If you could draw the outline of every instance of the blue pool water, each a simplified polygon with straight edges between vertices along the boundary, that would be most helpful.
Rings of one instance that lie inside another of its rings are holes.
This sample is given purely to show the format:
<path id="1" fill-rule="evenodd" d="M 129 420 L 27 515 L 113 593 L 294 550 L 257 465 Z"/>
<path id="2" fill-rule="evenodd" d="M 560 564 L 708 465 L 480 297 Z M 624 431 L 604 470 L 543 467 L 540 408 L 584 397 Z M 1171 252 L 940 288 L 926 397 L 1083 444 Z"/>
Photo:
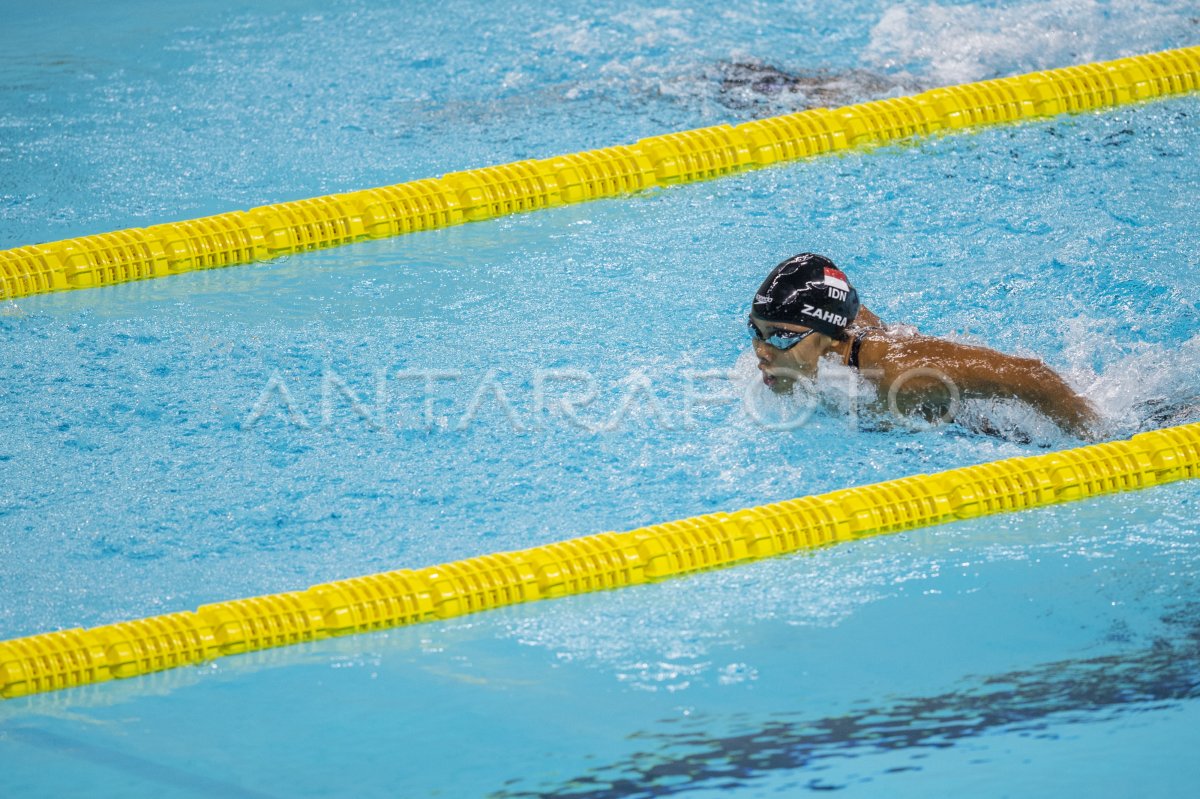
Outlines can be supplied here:
<path id="1" fill-rule="evenodd" d="M 0 305 L 0 638 L 127 619 L 393 568 L 413 567 L 1079 443 L 1033 419 L 1002 440 L 953 427 L 891 431 L 849 413 L 847 375 L 828 369 L 816 408 L 772 398 L 755 381 L 742 330 L 748 298 L 769 266 L 800 249 L 827 253 L 848 271 L 868 306 L 890 321 L 1047 360 L 1103 409 L 1112 436 L 1195 417 L 1200 351 L 1198 100 L 1196 96 L 789 165 L 712 182 L 218 271 Z M 1195 784 L 1200 672 L 1196 485 L 1185 484 L 894 536 L 650 586 L 523 606 L 463 619 L 242 657 L 159 675 L 0 703 L 0 796 L 787 796 L 836 787 L 853 796 L 1168 793 Z M 1195 43 L 1200 29 L 1189 3 L 856 3 L 833 9 L 761 2 L 736 9 L 635 3 L 426 7 L 287 2 L 248 7 L 212 2 L 181 11 L 131 3 L 55 4 L 12 10 L 0 43 L 0 246 L 8 247 L 633 140 L 644 135 Z M 1013 408 L 973 409 L 1008 424 Z"/>

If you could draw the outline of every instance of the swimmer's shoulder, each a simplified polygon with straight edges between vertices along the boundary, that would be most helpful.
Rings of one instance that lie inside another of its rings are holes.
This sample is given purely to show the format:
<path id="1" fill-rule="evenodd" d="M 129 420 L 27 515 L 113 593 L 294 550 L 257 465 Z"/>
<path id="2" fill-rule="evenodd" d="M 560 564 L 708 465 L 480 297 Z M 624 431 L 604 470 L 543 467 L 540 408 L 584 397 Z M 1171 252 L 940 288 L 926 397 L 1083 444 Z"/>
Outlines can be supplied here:
<path id="1" fill-rule="evenodd" d="M 884 322 L 873 312 L 868 309 L 865 305 L 861 305 L 852 323 L 853 327 L 861 329 L 862 328 L 877 327 L 882 328 L 886 326 Z"/>
<path id="2" fill-rule="evenodd" d="M 857 324 L 847 331 L 851 340 L 851 350 L 858 356 L 853 359 L 860 368 L 892 370 L 912 368 L 939 361 L 946 353 L 942 352 L 945 342 L 935 337 L 923 335 L 914 326 L 899 324 L 892 325 L 866 326 Z"/>

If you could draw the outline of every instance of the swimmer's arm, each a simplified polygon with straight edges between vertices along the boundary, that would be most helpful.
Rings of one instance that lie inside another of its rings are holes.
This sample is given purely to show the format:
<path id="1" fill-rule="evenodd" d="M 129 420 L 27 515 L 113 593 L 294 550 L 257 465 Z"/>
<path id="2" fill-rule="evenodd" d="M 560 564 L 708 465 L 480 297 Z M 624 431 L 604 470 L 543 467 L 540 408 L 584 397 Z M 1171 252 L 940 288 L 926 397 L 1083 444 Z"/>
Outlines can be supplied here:
<path id="1" fill-rule="evenodd" d="M 963 397 L 1002 398 L 1012 397 L 1030 404 L 1065 430 L 1081 438 L 1090 439 L 1097 435 L 1099 416 L 1086 398 L 1078 394 L 1055 372 L 1038 359 L 1016 357 L 985 348 L 965 345 L 930 338 L 906 344 L 896 360 L 901 369 L 930 368 L 945 375 L 957 388 Z M 918 377 L 904 382 L 903 391 L 918 393 L 936 388 L 933 377 Z M 897 373 L 891 382 L 900 377 Z"/>

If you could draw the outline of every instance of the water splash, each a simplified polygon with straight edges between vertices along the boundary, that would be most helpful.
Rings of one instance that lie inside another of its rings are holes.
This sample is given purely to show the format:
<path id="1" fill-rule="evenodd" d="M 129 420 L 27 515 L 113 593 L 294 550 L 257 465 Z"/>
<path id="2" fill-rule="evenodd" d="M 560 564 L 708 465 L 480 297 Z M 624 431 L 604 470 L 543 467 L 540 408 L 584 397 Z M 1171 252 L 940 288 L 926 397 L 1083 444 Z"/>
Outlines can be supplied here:
<path id="1" fill-rule="evenodd" d="M 899 5 L 885 10 L 870 34 L 870 41 L 863 54 L 865 63 L 902 74 L 916 74 L 943 85 L 993 78 L 1016 71 L 1031 71 L 1097 60 L 1114 51 L 1126 56 L 1155 50 L 1167 32 L 1197 27 L 1194 7 L 1189 4 L 1144 3 L 1131 0 L 1046 0 L 1002 7 L 989 5 L 963 6 L 936 3 Z"/>

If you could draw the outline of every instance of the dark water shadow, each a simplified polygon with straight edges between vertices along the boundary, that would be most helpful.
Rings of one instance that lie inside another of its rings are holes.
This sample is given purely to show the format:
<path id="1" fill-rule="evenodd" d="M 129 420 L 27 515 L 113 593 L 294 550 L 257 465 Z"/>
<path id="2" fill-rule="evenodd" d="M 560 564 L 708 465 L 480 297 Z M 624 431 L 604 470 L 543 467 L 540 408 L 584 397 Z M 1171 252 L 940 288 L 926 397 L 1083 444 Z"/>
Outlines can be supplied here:
<path id="1" fill-rule="evenodd" d="M 1164 620 L 1183 634 L 1172 640 L 1157 638 L 1145 649 L 1110 656 L 1054 662 L 1028 669 L 980 678 L 965 689 L 927 697 L 899 698 L 884 706 L 866 706 L 844 715 L 807 719 L 795 713 L 773 718 L 693 716 L 685 721 L 665 719 L 664 724 L 701 727 L 685 732 L 645 732 L 629 736 L 646 747 L 623 760 L 596 767 L 558 785 L 532 790 L 505 789 L 491 794 L 491 799 L 636 799 L 681 795 L 696 789 L 744 789 L 765 776 L 804 769 L 814 775 L 806 781 L 798 774 L 796 790 L 835 790 L 847 787 L 815 774 L 835 761 L 886 753 L 908 752 L 915 762 L 924 755 L 990 733 L 1056 736 L 1048 728 L 1066 723 L 1100 723 L 1122 713 L 1162 709 L 1200 696 L 1200 609 L 1197 605 Z M 714 737 L 706 729 L 746 729 L 742 734 Z M 884 770 L 881 774 L 921 769 L 915 765 Z"/>

